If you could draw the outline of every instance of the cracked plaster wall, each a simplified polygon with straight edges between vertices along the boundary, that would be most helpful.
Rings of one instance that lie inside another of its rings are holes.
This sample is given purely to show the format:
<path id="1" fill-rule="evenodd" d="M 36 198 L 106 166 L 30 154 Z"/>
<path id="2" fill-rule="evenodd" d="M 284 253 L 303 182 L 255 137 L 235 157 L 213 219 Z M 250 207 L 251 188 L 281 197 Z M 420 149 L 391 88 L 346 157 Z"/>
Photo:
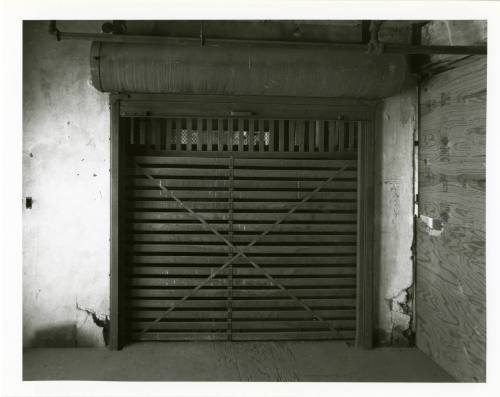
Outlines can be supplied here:
<path id="1" fill-rule="evenodd" d="M 57 42 L 47 31 L 47 21 L 30 21 L 23 24 L 23 197 L 33 197 L 33 209 L 26 209 L 23 201 L 23 346 L 99 346 L 104 344 L 103 329 L 95 323 L 91 312 L 95 312 L 94 318 L 104 321 L 109 309 L 109 114 L 107 96 L 99 93 L 89 85 L 89 41 L 73 41 Z M 96 22 L 61 23 L 60 28 L 64 30 L 70 27 L 80 31 L 97 31 L 102 23 Z"/>
<path id="2" fill-rule="evenodd" d="M 413 151 L 414 131 L 416 127 L 416 91 L 413 86 L 404 90 L 400 94 L 384 99 L 378 106 L 376 119 L 377 129 L 376 143 L 375 192 L 375 210 L 374 214 L 375 228 L 374 261 L 375 267 L 374 272 L 375 342 L 380 345 L 390 345 L 405 346 L 413 344 L 413 261 L 412 257 L 413 229 Z"/>

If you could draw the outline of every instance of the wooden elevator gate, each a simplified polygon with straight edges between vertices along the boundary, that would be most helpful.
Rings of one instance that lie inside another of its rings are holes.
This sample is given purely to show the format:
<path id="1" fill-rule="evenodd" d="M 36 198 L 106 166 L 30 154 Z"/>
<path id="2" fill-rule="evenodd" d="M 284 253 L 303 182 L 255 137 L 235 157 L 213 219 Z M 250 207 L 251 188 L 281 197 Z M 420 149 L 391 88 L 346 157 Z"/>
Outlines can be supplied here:
<path id="1" fill-rule="evenodd" d="M 356 328 L 357 170 L 358 135 L 366 126 L 366 121 L 283 119 L 261 119 L 253 117 L 121 117 L 120 134 L 125 135 L 126 159 L 122 172 L 126 184 L 121 198 L 124 211 L 122 247 L 124 251 L 126 318 L 128 338 L 132 340 L 263 340 L 354 339 Z"/>

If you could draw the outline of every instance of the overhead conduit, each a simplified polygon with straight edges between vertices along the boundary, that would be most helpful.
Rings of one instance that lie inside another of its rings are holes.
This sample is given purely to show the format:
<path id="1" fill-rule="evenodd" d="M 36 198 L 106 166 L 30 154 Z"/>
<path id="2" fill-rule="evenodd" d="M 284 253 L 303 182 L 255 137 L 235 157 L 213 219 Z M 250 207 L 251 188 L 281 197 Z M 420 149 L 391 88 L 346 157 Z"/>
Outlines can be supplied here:
<path id="1" fill-rule="evenodd" d="M 49 29 L 59 40 L 74 39 L 87 39 L 94 40 L 91 47 L 91 77 L 94 87 L 103 92 L 142 93 L 214 94 L 219 95 L 250 95 L 377 98 L 390 96 L 400 91 L 408 75 L 406 54 L 423 53 L 486 53 L 485 47 L 462 48 L 450 46 L 409 46 L 379 43 L 377 39 L 378 31 L 372 37 L 369 45 L 344 43 L 284 42 L 253 40 L 161 37 L 60 32 L 52 22 Z"/>

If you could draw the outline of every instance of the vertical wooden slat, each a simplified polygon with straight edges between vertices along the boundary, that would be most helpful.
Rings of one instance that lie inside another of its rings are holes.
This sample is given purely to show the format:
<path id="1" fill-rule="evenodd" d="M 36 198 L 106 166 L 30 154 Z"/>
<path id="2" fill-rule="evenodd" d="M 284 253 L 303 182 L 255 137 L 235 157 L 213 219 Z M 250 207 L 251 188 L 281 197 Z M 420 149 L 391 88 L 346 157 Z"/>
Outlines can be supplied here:
<path id="1" fill-rule="evenodd" d="M 341 152 L 344 152 L 345 150 L 345 122 L 343 121 L 338 121 L 337 126 L 338 126 L 337 130 L 338 132 L 339 146 L 338 150 Z"/>
<path id="2" fill-rule="evenodd" d="M 203 145 L 205 142 L 203 128 L 203 119 L 201 118 L 197 118 L 196 128 L 196 132 L 195 136 L 197 136 L 196 152 L 197 151 L 199 152 L 203 150 Z"/>
<path id="3" fill-rule="evenodd" d="M 207 144 L 207 151 L 212 151 L 213 147 L 212 148 L 213 142 L 213 119 L 211 118 L 207 118 L 206 120 L 206 124 Z"/>
<path id="4" fill-rule="evenodd" d="M 156 119 L 156 118 L 152 120 L 153 125 L 152 125 L 154 141 L 154 146 L 155 150 L 161 150 L 160 139 L 160 132 L 161 134 L 160 127 L 161 119 Z"/>
<path id="5" fill-rule="evenodd" d="M 325 138 L 324 127 L 325 121 L 321 120 L 319 122 L 319 127 L 317 137 L 318 135 L 319 140 L 319 144 L 318 146 L 319 152 L 324 152 L 325 150 Z"/>
<path id="6" fill-rule="evenodd" d="M 187 134 L 186 132 L 187 140 L 187 151 L 191 151 L 192 149 L 192 118 L 187 118 L 186 123 L 186 128 Z"/>
<path id="7" fill-rule="evenodd" d="M 217 122 L 217 145 L 218 151 L 223 151 L 223 120 L 219 118 Z"/>
<path id="8" fill-rule="evenodd" d="M 348 145 L 348 151 L 350 151 L 354 150 L 354 138 L 356 130 L 357 124 L 357 122 L 349 122 L 349 126 Z"/>
<path id="9" fill-rule="evenodd" d="M 304 152 L 305 140 L 305 120 L 301 120 L 296 122 L 296 135 L 298 143 L 299 148 L 299 152 L 302 153 Z"/>
<path id="10" fill-rule="evenodd" d="M 314 152 L 315 143 L 316 127 L 316 122 L 312 120 L 308 120 L 308 152 Z"/>
<path id="11" fill-rule="evenodd" d="M 288 125 L 288 151 L 290 152 L 294 152 L 295 150 L 295 128 L 296 130 L 295 120 L 289 120 Z"/>
<path id="12" fill-rule="evenodd" d="M 274 152 L 275 142 L 275 137 L 274 126 L 275 120 L 269 120 L 269 150 L 270 152 Z"/>
<path id="13" fill-rule="evenodd" d="M 161 141 L 160 139 L 162 149 L 167 150 L 171 150 L 170 145 L 171 147 L 171 144 L 167 135 L 167 120 L 169 119 L 162 119 L 162 121 L 160 125 L 160 129 Z"/>
<path id="14" fill-rule="evenodd" d="M 364 126 L 364 122 L 360 121 L 357 124 L 357 130 L 355 134 L 354 135 L 354 147 L 355 151 L 358 147 L 359 137 L 360 132 Z"/>
<path id="15" fill-rule="evenodd" d="M 172 120 L 173 125 L 173 129 L 175 132 L 176 146 L 176 150 L 178 151 L 182 151 L 181 129 L 181 120 L 177 118 Z"/>
<path id="16" fill-rule="evenodd" d="M 238 150 L 241 152 L 243 152 L 244 148 L 244 139 L 243 135 L 244 127 L 244 121 L 243 119 L 239 119 L 238 122 L 238 132 L 237 130 L 238 136 L 238 140 L 239 146 Z"/>
<path id="17" fill-rule="evenodd" d="M 285 150 L 285 141 L 284 124 L 284 120 L 279 120 L 279 145 L 278 149 L 280 153 L 283 153 Z"/>
<path id="18" fill-rule="evenodd" d="M 130 144 L 133 145 L 137 144 L 137 140 L 135 134 L 136 124 L 135 119 L 136 118 L 132 117 L 130 119 Z"/>
<path id="19" fill-rule="evenodd" d="M 151 118 L 147 118 L 146 121 L 146 147 L 149 149 L 153 149 L 155 146 L 155 139 L 154 120 L 156 119 Z"/>
<path id="20" fill-rule="evenodd" d="M 166 150 L 178 150 L 178 149 L 175 145 L 175 137 L 172 131 L 172 121 L 170 118 L 166 119 L 166 140 L 165 138 L 166 144 Z"/>
<path id="21" fill-rule="evenodd" d="M 249 152 L 253 152 L 254 150 L 254 126 L 255 120 L 250 118 L 249 123 L 248 140 L 248 144 Z"/>
<path id="22" fill-rule="evenodd" d="M 233 151 L 233 132 L 234 134 L 233 127 L 233 120 L 232 118 L 228 118 L 228 124 L 227 141 L 228 151 Z"/>
<path id="23" fill-rule="evenodd" d="M 329 143 L 329 147 L 328 151 L 330 152 L 334 152 L 337 144 L 337 140 L 338 136 L 337 131 L 337 125 L 336 121 L 331 120 L 326 123 L 328 123 Z"/>
<path id="24" fill-rule="evenodd" d="M 264 125 L 264 121 L 265 120 L 261 119 L 259 121 L 259 152 L 264 152 L 265 140 Z"/>
<path id="25" fill-rule="evenodd" d="M 146 120 L 143 118 L 141 118 L 139 124 L 139 144 L 141 145 L 145 145 L 146 143 Z"/>

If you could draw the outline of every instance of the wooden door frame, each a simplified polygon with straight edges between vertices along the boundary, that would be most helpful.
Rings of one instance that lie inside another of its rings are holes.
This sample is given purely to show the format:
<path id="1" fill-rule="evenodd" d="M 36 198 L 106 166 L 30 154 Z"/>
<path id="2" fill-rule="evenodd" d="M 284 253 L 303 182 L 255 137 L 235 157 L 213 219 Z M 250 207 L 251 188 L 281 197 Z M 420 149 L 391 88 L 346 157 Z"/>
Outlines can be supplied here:
<path id="1" fill-rule="evenodd" d="M 356 324 L 356 346 L 363 348 L 371 348 L 373 344 L 373 217 L 374 124 L 376 101 L 354 99 L 237 96 L 191 95 L 148 94 L 110 94 L 110 157 L 110 173 L 111 177 L 110 196 L 110 304 L 109 347 L 112 351 L 121 349 L 125 342 L 124 298 L 122 299 L 124 279 L 119 267 L 123 255 L 120 232 L 123 212 L 119 198 L 123 189 L 120 163 L 124 158 L 124 142 L 120 137 L 120 117 L 127 116 L 148 117 L 175 115 L 179 116 L 200 115 L 214 116 L 214 112 L 220 116 L 229 116 L 231 111 L 242 111 L 255 110 L 261 117 L 286 117 L 293 113 L 297 117 L 301 117 L 300 112 L 306 117 L 313 118 L 322 116 L 331 119 L 342 118 L 368 121 L 365 126 L 359 133 L 358 152 L 357 287 Z"/>

